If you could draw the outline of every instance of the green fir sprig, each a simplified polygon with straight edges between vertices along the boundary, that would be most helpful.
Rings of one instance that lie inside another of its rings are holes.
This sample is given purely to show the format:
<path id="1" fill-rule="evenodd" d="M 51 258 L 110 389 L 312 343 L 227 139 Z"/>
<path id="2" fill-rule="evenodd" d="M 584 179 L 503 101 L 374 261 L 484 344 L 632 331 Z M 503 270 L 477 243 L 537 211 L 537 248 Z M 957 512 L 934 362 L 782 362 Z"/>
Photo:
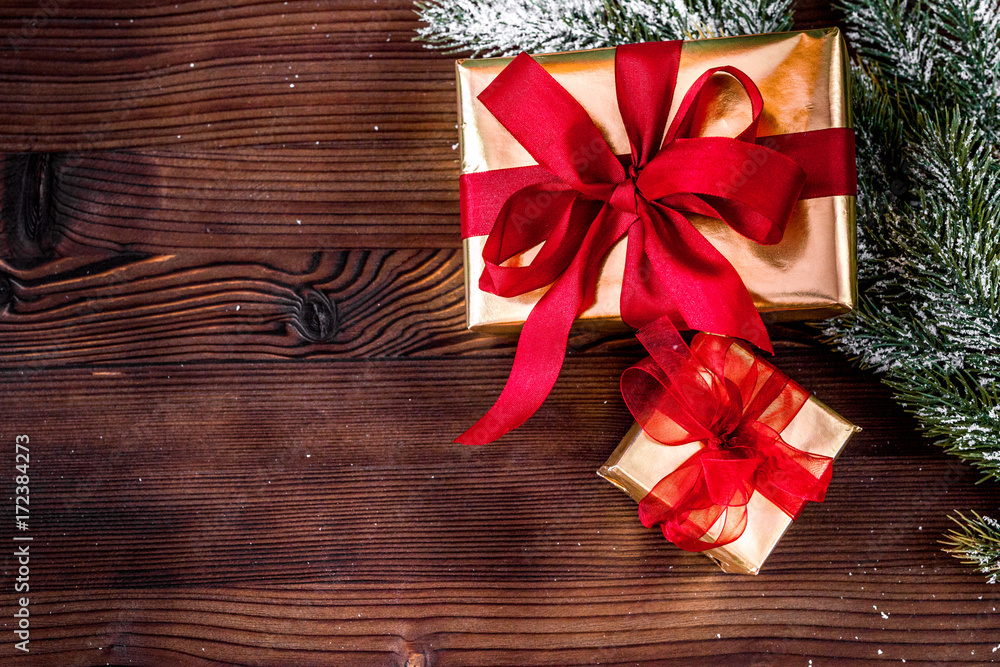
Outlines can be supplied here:
<path id="1" fill-rule="evenodd" d="M 996 0 L 918 0 L 908 3 L 904 0 L 840 0 L 847 19 L 846 37 L 863 60 L 880 68 L 884 84 L 889 94 L 905 94 L 904 101 L 909 108 L 924 111 L 958 108 L 967 119 L 974 120 L 995 144 L 1000 130 L 1000 6 Z"/>
<path id="2" fill-rule="evenodd" d="M 995 0 L 918 0 L 912 3 L 890 0 L 845 0 L 842 7 L 848 21 L 847 37 L 861 59 L 854 71 L 859 177 L 858 215 L 860 302 L 851 316 L 829 322 L 824 331 L 834 345 L 882 375 L 899 402 L 916 415 L 921 428 L 941 447 L 983 472 L 984 478 L 1000 482 L 1000 159 L 1000 7 Z M 960 529 L 949 534 L 950 553 L 974 562 L 982 573 L 1000 570 L 996 522 L 987 516 L 957 514 L 953 519 Z"/>
<path id="3" fill-rule="evenodd" d="M 946 545 L 945 551 L 953 555 L 964 563 L 971 565 L 978 571 L 988 576 L 988 583 L 996 583 L 1000 577 L 1000 522 L 973 512 L 968 517 L 957 511 L 957 517 L 950 517 L 958 526 L 947 533 L 942 543 Z"/>

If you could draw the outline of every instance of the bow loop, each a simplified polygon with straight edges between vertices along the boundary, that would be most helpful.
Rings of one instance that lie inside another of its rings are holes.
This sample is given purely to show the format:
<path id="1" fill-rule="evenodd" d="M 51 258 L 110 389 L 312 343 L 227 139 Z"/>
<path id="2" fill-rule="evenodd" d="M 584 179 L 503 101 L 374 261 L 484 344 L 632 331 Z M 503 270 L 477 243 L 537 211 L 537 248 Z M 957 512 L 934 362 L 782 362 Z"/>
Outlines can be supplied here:
<path id="1" fill-rule="evenodd" d="M 600 210 L 600 205 L 584 198 L 577 192 L 557 184 L 538 184 L 521 189 L 508 199 L 502 210 L 501 222 L 488 237 L 483 250 L 485 269 L 480 279 L 479 288 L 508 298 L 551 284 L 563 274 L 573 259 L 588 229 L 588 224 Z M 541 244 L 541 249 L 527 265 L 509 262 Z"/>
<path id="2" fill-rule="evenodd" d="M 709 94 L 711 90 L 707 85 L 714 75 L 722 73 L 732 76 L 740 85 L 746 93 L 751 106 L 751 119 L 747 126 L 735 138 L 745 142 L 753 142 L 756 137 L 760 117 L 763 110 L 763 99 L 755 83 L 743 71 L 731 66 L 721 66 L 706 70 L 688 90 L 681 102 L 677 113 L 666 135 L 666 143 L 679 138 L 694 136 L 694 124 L 697 116 L 696 112 L 704 96 Z"/>
<path id="3" fill-rule="evenodd" d="M 615 70 L 617 101 L 624 125 L 629 138 L 632 164 L 641 167 L 647 164 L 657 151 L 662 142 L 676 82 L 682 42 L 672 41 L 619 46 L 616 51 L 616 65 Z"/>
<path id="4" fill-rule="evenodd" d="M 782 373 L 765 364 L 733 339 L 698 333 L 689 349 L 674 342 L 667 344 L 669 351 L 644 360 L 622 375 L 622 391 L 630 410 L 650 437 L 669 447 L 702 440 L 702 448 L 659 482 L 640 503 L 640 517 L 646 526 L 660 524 L 664 535 L 683 549 L 699 551 L 728 544 L 741 536 L 746 524 L 746 507 L 754 493 L 759 492 L 794 519 L 807 501 L 822 500 L 832 474 L 832 458 L 799 450 L 785 442 L 779 434 L 809 398 L 806 392 Z M 649 338 L 663 345 L 670 338 L 662 329 L 651 327 Z"/>
<path id="5" fill-rule="evenodd" d="M 736 427 L 741 413 L 740 396 L 722 376 L 714 373 L 689 354 L 687 346 L 674 328 L 661 320 L 639 332 L 640 342 L 653 351 L 651 356 L 625 371 L 621 379 L 621 390 L 627 406 L 645 431 L 660 442 L 677 445 L 700 440 L 718 440 Z"/>
<path id="6" fill-rule="evenodd" d="M 477 98 L 491 112 L 540 165 L 575 190 L 594 199 L 607 199 L 616 184 L 625 178 L 625 170 L 584 108 L 531 57 L 524 53 L 515 58 Z"/>

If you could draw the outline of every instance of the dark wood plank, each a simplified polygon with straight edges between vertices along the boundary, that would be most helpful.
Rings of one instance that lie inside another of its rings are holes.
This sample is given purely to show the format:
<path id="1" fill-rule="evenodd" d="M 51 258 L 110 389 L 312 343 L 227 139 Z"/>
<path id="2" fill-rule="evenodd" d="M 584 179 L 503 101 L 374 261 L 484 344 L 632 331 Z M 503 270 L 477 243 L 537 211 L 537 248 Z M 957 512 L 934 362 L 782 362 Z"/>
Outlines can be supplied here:
<path id="1" fill-rule="evenodd" d="M 6 90 L 0 102 L 0 151 L 84 151 L 128 147 L 212 147 L 348 141 L 369 145 L 382 139 L 455 142 L 453 59 L 424 49 L 411 41 L 417 18 L 408 0 L 356 1 L 245 1 L 222 6 L 207 1 L 143 3 L 139 6 L 65 0 L 46 11 L 33 2 L 5 3 L 0 21 L 1 78 Z"/>
<path id="2" fill-rule="evenodd" d="M 261 401 L 276 400 L 289 388 L 309 379 L 301 391 L 341 391 L 359 404 L 373 400 L 372 409 L 343 419 L 353 429 L 369 420 L 378 423 L 387 407 L 379 402 L 385 397 L 367 391 L 365 369 L 370 363 L 397 364 L 425 371 L 429 376 L 405 396 L 407 404 L 423 416 L 414 421 L 413 414 L 406 418 L 407 429 L 420 428 L 424 438 L 436 433 L 446 442 L 470 424 L 473 419 L 486 410 L 502 388 L 511 364 L 512 351 L 509 347 L 463 359 L 453 354 L 423 359 L 356 359 L 336 369 L 347 369 L 323 378 L 322 371 L 330 361 L 317 360 L 307 365 L 291 362 L 227 364 L 205 363 L 166 364 L 161 367 L 144 364 L 112 364 L 63 370 L 12 366 L 4 372 L 12 381 L 17 380 L 26 396 L 10 403 L 19 410 L 30 408 L 29 391 L 49 398 L 46 403 L 54 412 L 46 417 L 54 430 L 63 428 L 55 413 L 75 414 L 74 404 L 91 393 L 110 395 L 117 391 L 130 395 L 144 387 L 129 423 L 142 414 L 144 402 L 157 402 L 155 383 L 161 375 L 192 378 L 166 392 L 184 405 L 204 400 L 199 393 L 214 386 L 213 374 L 222 372 L 227 378 L 219 390 L 244 387 Z M 912 438 L 916 422 L 891 402 L 889 391 L 868 374 L 849 367 L 843 357 L 821 347 L 790 342 L 777 342 L 778 355 L 773 359 L 774 364 L 799 381 L 818 398 L 862 426 L 866 437 L 851 445 L 857 451 L 862 441 L 873 448 L 864 452 L 868 456 L 892 455 L 900 433 Z M 619 415 L 588 437 L 588 442 L 617 443 L 630 421 L 617 388 L 621 373 L 644 354 L 638 347 L 624 345 L 614 354 L 572 351 L 556 386 L 559 392 L 569 392 L 573 398 L 562 404 L 558 393 L 545 405 L 571 423 L 577 410 L 587 411 L 598 405 L 618 406 Z M 470 383 L 468 391 L 452 396 L 454 407 L 445 415 L 423 407 L 424 395 L 435 395 L 437 386 L 458 381 Z M 201 442 L 227 437 L 227 421 L 215 425 L 207 420 Z M 469 461 L 503 452 L 505 448 L 459 448 Z M 168 416 L 161 416 L 144 428 L 156 442 L 161 438 L 158 428 L 170 425 Z M 101 377 L 111 383 L 83 391 L 72 388 L 74 383 L 101 382 Z M 279 419 L 298 424 L 296 412 L 290 408 L 276 412 Z M 451 377 L 450 370 L 455 363 L 466 369 L 461 377 Z M 55 373 L 59 389 L 45 385 L 49 373 Z M 227 403 L 237 412 L 243 407 L 215 397 L 218 407 Z M 563 441 L 560 446 L 572 451 L 577 444 Z M 310 417 L 318 422 L 329 421 L 320 414 Z M 363 438 L 352 446 L 367 447 Z M 544 424 L 534 429 L 544 437 Z M 523 428 L 507 438 L 517 439 Z M 190 389 L 194 398 L 183 398 Z M 451 413 L 465 409 L 465 416 Z M 936 450 L 925 446 L 928 456 Z M 574 409 L 571 400 L 582 402 Z M 184 417 L 184 406 L 176 417 Z M 582 368 L 593 370 L 588 377 Z M 419 459 L 420 449 L 413 452 Z"/>
<path id="3" fill-rule="evenodd" d="M 995 601 L 978 600 L 978 591 L 945 561 L 935 561 L 936 573 L 914 573 L 914 568 L 858 571 L 848 587 L 838 578 L 817 575 L 811 585 L 777 574 L 740 581 L 696 569 L 623 581 L 611 578 L 584 586 L 577 582 L 485 583 L 439 582 L 388 587 L 378 584 L 334 584 L 318 586 L 121 590 L 111 597 L 101 589 L 59 591 L 53 602 L 40 602 L 38 611 L 56 627 L 40 629 L 42 653 L 18 664 L 50 664 L 54 654 L 62 665 L 111 664 L 376 665 L 628 665 L 641 664 L 758 665 L 868 663 L 883 660 L 921 664 L 984 664 L 992 659 L 996 626 L 991 622 Z M 920 600 L 901 599 L 900 590 L 920 588 Z M 121 609 L 128 609 L 128 622 L 123 622 Z"/>
<path id="4" fill-rule="evenodd" d="M 82 365 L 107 366 L 221 361 L 254 363 L 287 360 L 484 357 L 498 359 L 497 369 L 509 367 L 517 341 L 516 335 L 486 335 L 466 330 L 461 253 L 454 250 L 361 250 L 313 253 L 248 251 L 229 252 L 225 262 L 198 252 L 165 257 L 126 253 L 105 258 L 86 256 L 36 263 L 0 259 L 0 370 Z M 806 325 L 770 325 L 777 352 L 773 362 L 821 396 L 830 382 L 837 392 L 867 400 L 876 384 L 871 375 L 852 370 L 843 358 L 825 350 Z M 612 355 L 635 362 L 644 354 L 630 333 L 609 334 L 582 322 L 569 337 L 568 356 Z"/>
<path id="5" fill-rule="evenodd" d="M 169 254 L 185 252 L 242 249 L 310 251 L 349 248 L 457 248 L 461 243 L 458 221 L 458 153 L 451 145 L 393 146 L 383 142 L 376 147 L 358 148 L 325 145 L 296 149 L 92 153 L 88 154 L 11 154 L 3 156 L 2 215 L 0 222 L 0 249 L 5 256 L 62 257 L 132 251 Z"/>
<path id="6" fill-rule="evenodd" d="M 997 503 L 996 487 L 975 485 L 975 475 L 902 429 L 866 428 L 840 459 L 826 503 L 809 507 L 757 578 L 721 575 L 707 559 L 677 550 L 638 523 L 633 502 L 593 474 L 629 422 L 615 386 L 626 359 L 572 359 L 556 391 L 537 417 L 498 444 L 473 450 L 447 442 L 486 405 L 503 380 L 504 368 L 488 359 L 261 365 L 248 374 L 241 365 L 27 371 L 11 374 L 0 392 L 0 404 L 9 406 L 3 438 L 22 431 L 31 435 L 33 499 L 31 521 L 36 660 L 42 665 L 51 651 L 72 664 L 222 661 L 243 664 L 401 664 L 416 655 L 431 664 L 620 664 L 673 657 L 711 665 L 770 656 L 776 665 L 791 657 L 964 662 L 987 660 L 996 641 L 998 600 L 980 578 L 937 549 L 953 506 L 985 509 Z M 821 396 L 861 425 L 882 424 L 899 409 L 818 382 Z M 808 356 L 783 355 L 789 363 L 809 366 Z M 14 557 L 4 552 L 3 565 L 9 572 Z M 831 366 L 825 381 L 841 377 Z"/>
<path id="7" fill-rule="evenodd" d="M 352 247 L 454 247 L 458 244 L 456 146 L 454 120 L 454 88 L 451 57 L 392 41 L 392 26 L 408 35 L 415 22 L 406 2 L 395 2 L 390 11 L 371 14 L 367 5 L 294 3 L 279 8 L 290 32 L 274 27 L 262 35 L 261 23 L 279 3 L 268 2 L 208 12 L 200 2 L 139 8 L 127 27 L 120 11 L 91 6 L 59 5 L 30 29 L 23 27 L 30 8 L 11 6 L 0 25 L 9 57 L 0 61 L 0 76 L 15 88 L 0 104 L 0 116 L 19 119 L 0 130 L 0 150 L 82 151 L 139 146 L 160 146 L 173 151 L 153 153 L 6 156 L 3 224 L 36 226 L 45 251 L 63 255 L 122 249 L 163 252 L 191 249 L 246 247 L 316 249 Z M 187 46 L 225 53 L 225 57 L 186 70 L 174 45 L 180 34 Z M 191 152 L 200 147 L 242 146 L 249 143 L 276 148 L 298 143 L 298 150 Z M 318 14 L 345 18 L 334 33 L 315 34 L 310 24 Z M 806 3 L 801 9 L 804 26 L 823 23 L 821 10 Z M 88 31 L 84 46 L 72 42 L 77 22 L 87 21 Z M 371 17 L 386 22 L 389 42 L 368 42 L 380 30 Z M 437 119 L 437 133 L 422 131 L 429 124 L 413 113 Z M 295 101 L 274 98 L 272 88 L 278 84 L 283 94 L 296 94 Z M 138 49 L 150 52 L 140 58 L 121 57 Z M 155 90 L 148 100 L 134 91 Z M 286 67 L 312 73 L 288 75 Z M 331 66 L 329 58 L 347 59 Z"/>
<path id="8" fill-rule="evenodd" d="M 167 256 L 120 254 L 105 258 L 84 256 L 21 266 L 12 260 L 0 260 L 0 368 L 77 364 L 135 364 L 208 360 L 261 361 L 300 358 L 436 357 L 462 355 L 512 355 L 516 336 L 485 336 L 466 329 L 461 254 L 455 250 L 356 250 L 317 253 L 244 251 L 230 252 L 225 260 L 198 253 Z M 608 335 L 581 325 L 568 343 L 571 353 L 599 352 L 621 348 L 636 349 L 632 335 Z"/>

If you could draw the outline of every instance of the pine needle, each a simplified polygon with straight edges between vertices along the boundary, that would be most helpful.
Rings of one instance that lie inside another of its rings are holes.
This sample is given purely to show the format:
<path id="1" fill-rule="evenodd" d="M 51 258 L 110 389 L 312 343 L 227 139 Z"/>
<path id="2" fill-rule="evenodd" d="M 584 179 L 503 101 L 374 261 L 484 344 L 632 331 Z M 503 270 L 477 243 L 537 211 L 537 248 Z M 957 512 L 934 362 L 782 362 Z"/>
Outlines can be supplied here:
<path id="1" fill-rule="evenodd" d="M 945 551 L 953 555 L 964 563 L 972 566 L 979 572 L 988 576 L 988 583 L 996 583 L 1000 574 L 1000 522 L 972 511 L 970 518 L 957 511 L 957 516 L 948 517 L 958 525 L 946 534 L 942 544 L 946 545 Z"/>

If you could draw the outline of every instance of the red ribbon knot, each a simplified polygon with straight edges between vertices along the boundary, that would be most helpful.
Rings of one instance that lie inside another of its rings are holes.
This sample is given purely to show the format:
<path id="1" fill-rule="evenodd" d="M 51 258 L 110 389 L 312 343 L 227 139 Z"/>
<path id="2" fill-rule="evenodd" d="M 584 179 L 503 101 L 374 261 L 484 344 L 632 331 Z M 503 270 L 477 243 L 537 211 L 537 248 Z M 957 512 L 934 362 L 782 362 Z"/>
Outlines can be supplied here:
<path id="1" fill-rule="evenodd" d="M 637 216 L 639 215 L 639 206 L 638 199 L 641 195 L 636 186 L 636 179 L 638 171 L 635 165 L 630 165 L 628 173 L 625 179 L 616 184 L 615 188 L 608 202 L 612 207 L 621 212 Z"/>
<path id="2" fill-rule="evenodd" d="M 853 132 L 842 128 L 757 139 L 757 127 L 764 106 L 760 92 L 748 76 L 732 66 L 708 69 L 685 95 L 669 128 L 667 122 L 677 76 L 682 42 L 662 42 L 617 47 L 615 58 L 617 100 L 630 145 L 627 169 L 579 103 L 527 54 L 517 56 L 477 98 L 533 157 L 539 166 L 464 174 L 461 179 L 463 235 L 488 235 L 483 252 L 485 267 L 479 289 L 509 298 L 548 286 L 523 325 L 509 380 L 491 411 L 456 441 L 468 444 L 486 444 L 522 423 L 541 406 L 557 379 L 573 319 L 593 304 L 598 276 L 607 253 L 622 237 L 628 237 L 620 310 L 623 321 L 637 330 L 652 324 L 681 329 L 696 329 L 743 338 L 770 352 L 768 334 L 738 273 L 685 216 L 693 213 L 718 218 L 757 243 L 774 244 L 780 240 L 791 211 L 799 197 L 854 193 Z M 697 137 L 695 121 L 709 78 L 721 72 L 732 77 L 745 89 L 752 113 L 749 125 L 736 137 Z M 525 266 L 510 265 L 510 260 L 540 245 L 537 255 Z"/>
<path id="3" fill-rule="evenodd" d="M 784 374 L 763 361 L 734 339 L 698 333 L 688 351 L 675 331 L 654 325 L 639 334 L 658 352 L 626 371 L 622 377 L 622 393 L 630 410 L 650 437 L 668 447 L 702 441 L 703 447 L 655 485 L 639 505 L 639 516 L 645 526 L 660 525 L 665 537 L 687 551 L 702 551 L 732 543 L 744 533 L 748 519 L 747 504 L 757 491 L 794 519 L 808 501 L 822 502 L 832 476 L 832 458 L 802 451 L 785 442 L 780 434 L 808 400 L 808 393 Z"/>

